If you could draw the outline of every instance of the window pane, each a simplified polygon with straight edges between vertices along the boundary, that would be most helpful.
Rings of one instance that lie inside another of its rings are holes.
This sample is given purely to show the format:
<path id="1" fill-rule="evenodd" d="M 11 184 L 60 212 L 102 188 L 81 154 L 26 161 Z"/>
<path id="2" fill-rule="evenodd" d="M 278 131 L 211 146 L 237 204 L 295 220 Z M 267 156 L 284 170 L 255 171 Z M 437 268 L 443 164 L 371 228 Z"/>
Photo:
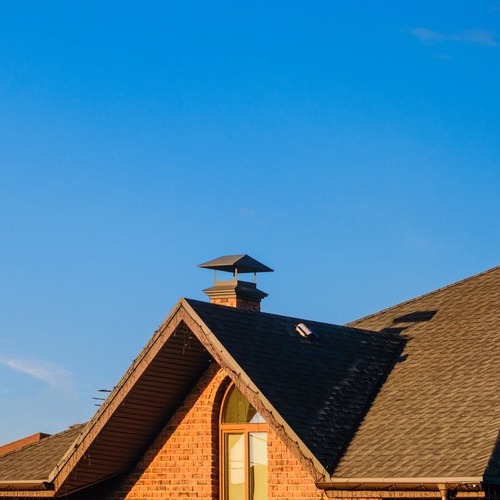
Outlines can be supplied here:
<path id="1" fill-rule="evenodd" d="M 249 435 L 249 444 L 250 466 L 249 474 L 250 492 L 249 500 L 267 500 L 268 496 L 268 479 L 267 456 L 267 432 L 251 432 Z"/>
<path id="2" fill-rule="evenodd" d="M 223 412 L 222 423 L 265 423 L 264 419 L 261 416 L 238 389 L 234 386 L 226 399 L 225 407 Z"/>
<path id="3" fill-rule="evenodd" d="M 225 434 L 225 498 L 228 500 L 240 500 L 245 498 L 245 438 L 244 434 Z"/>

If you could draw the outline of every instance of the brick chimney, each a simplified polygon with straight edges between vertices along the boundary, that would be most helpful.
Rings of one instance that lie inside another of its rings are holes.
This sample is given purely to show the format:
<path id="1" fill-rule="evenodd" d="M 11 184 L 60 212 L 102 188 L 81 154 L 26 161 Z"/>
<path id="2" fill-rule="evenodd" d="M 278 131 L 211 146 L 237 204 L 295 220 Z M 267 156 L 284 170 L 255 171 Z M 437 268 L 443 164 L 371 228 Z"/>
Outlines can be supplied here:
<path id="1" fill-rule="evenodd" d="M 199 265 L 200 268 L 214 269 L 214 286 L 202 291 L 208 295 L 211 303 L 244 309 L 254 311 L 260 311 L 260 303 L 268 294 L 258 289 L 256 283 L 256 274 L 259 272 L 273 272 L 273 270 L 257 261 L 248 255 L 242 254 L 223 256 Z M 231 272 L 234 278 L 230 280 L 217 281 L 217 271 Z M 246 273 L 254 273 L 254 282 L 240 281 L 237 276 Z"/>

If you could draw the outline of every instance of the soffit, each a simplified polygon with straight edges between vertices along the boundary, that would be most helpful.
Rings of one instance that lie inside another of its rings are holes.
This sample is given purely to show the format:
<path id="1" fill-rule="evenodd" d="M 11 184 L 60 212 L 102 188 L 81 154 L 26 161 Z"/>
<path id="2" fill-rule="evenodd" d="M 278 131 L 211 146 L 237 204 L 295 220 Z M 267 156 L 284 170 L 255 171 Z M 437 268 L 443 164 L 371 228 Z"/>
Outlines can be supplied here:
<path id="1" fill-rule="evenodd" d="M 210 361 L 210 356 L 201 344 L 189 330 L 178 313 L 166 321 L 151 340 L 94 417 L 87 425 L 80 439 L 61 462 L 53 473 L 57 494 L 64 494 L 96 483 L 129 470 L 141 456 L 208 366 Z"/>

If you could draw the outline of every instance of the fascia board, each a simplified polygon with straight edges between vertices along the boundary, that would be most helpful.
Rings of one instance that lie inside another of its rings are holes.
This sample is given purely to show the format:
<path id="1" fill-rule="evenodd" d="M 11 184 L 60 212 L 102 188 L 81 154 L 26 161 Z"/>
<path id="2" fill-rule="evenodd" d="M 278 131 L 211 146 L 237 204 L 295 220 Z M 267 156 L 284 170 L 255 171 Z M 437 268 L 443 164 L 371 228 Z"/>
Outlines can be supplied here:
<path id="1" fill-rule="evenodd" d="M 361 477 L 351 478 L 332 478 L 326 481 L 315 483 L 319 488 L 327 490 L 330 489 L 354 489 L 358 488 L 369 489 L 379 489 L 391 486 L 398 488 L 406 489 L 427 487 L 439 490 L 441 486 L 473 484 L 480 485 L 483 481 L 483 477 L 479 476 L 461 476 L 459 477 L 420 477 L 402 478 L 404 477 L 383 478 L 369 477 L 365 478 Z"/>
<path id="2" fill-rule="evenodd" d="M 180 299 L 145 346 L 91 420 L 87 424 L 49 476 L 49 481 L 55 483 L 55 490 L 58 491 L 60 487 L 69 476 L 77 464 L 113 413 L 125 398 L 129 390 L 143 371 L 147 368 L 149 362 L 169 337 L 178 322 L 172 328 L 172 323 L 183 305 Z"/>

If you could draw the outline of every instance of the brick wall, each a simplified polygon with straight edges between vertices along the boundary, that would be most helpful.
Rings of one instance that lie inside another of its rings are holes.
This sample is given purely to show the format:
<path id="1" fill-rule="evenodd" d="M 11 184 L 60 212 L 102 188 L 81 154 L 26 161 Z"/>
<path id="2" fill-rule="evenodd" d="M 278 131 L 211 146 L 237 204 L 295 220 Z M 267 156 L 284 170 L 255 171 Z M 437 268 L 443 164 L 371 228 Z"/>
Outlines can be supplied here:
<path id="1" fill-rule="evenodd" d="M 326 498 L 325 493 L 316 487 L 313 479 L 291 452 L 274 432 L 270 431 L 268 435 L 268 462 L 269 476 L 268 480 L 269 486 L 269 499 L 319 499 Z"/>
<path id="2" fill-rule="evenodd" d="M 219 440 L 218 423 L 221 402 L 229 382 L 223 371 L 214 363 L 206 372 L 197 385 L 162 431 L 133 471 L 127 476 L 112 486 L 111 490 L 92 493 L 92 498 L 110 500 L 137 500 L 175 498 L 198 498 L 219 500 Z M 268 441 L 269 491 L 269 499 L 292 499 L 325 498 L 324 493 L 317 489 L 312 478 L 273 432 L 269 432 Z"/>
<path id="3" fill-rule="evenodd" d="M 232 307 L 244 310 L 255 311 L 261 311 L 260 298 L 254 299 L 247 298 L 243 298 L 238 296 L 232 296 L 230 297 L 211 297 L 211 303 L 225 306 Z"/>

